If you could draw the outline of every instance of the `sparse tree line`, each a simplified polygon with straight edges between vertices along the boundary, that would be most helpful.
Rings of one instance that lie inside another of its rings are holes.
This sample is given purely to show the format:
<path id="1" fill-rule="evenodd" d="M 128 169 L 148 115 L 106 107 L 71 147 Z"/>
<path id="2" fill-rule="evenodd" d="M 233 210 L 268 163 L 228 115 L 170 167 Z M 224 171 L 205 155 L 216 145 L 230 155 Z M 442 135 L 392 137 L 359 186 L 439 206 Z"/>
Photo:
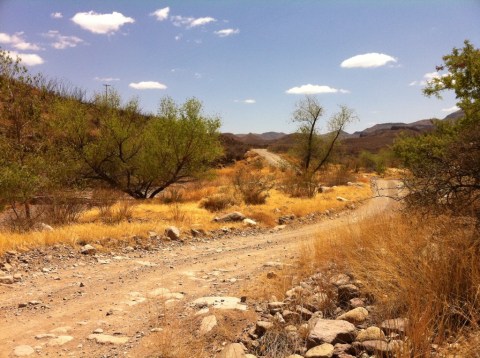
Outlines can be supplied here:
<path id="1" fill-rule="evenodd" d="M 204 115 L 200 101 L 192 97 L 179 105 L 168 97 L 161 100 L 157 115 L 143 115 L 136 98 L 123 103 L 117 92 L 111 90 L 107 96 L 96 95 L 90 100 L 86 100 L 85 93 L 59 82 L 46 80 L 44 76 L 30 74 L 25 67 L 1 50 L 0 60 L 0 203 L 9 206 L 19 216 L 31 219 L 30 204 L 41 197 L 63 195 L 67 189 L 77 189 L 99 183 L 123 192 L 136 199 L 152 198 L 174 183 L 184 183 L 205 175 L 212 161 L 216 160 L 222 153 L 219 137 L 220 118 Z"/>

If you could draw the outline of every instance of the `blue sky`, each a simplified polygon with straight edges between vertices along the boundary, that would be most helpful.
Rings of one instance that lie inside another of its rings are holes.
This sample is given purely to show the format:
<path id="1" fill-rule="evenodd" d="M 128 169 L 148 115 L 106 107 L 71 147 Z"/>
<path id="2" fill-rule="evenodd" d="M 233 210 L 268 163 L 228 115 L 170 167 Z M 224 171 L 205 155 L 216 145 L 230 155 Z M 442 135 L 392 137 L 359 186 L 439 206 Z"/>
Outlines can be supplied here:
<path id="1" fill-rule="evenodd" d="M 63 80 L 86 90 L 89 95 L 104 90 L 103 84 L 110 84 L 126 99 L 137 96 L 145 112 L 156 112 L 161 98 L 167 95 L 179 102 L 194 96 L 204 103 L 205 113 L 222 117 L 222 131 L 238 133 L 274 131 L 293 132 L 296 126 L 290 120 L 296 102 L 307 93 L 317 95 L 326 110 L 326 117 L 332 115 L 340 105 L 346 105 L 356 110 L 359 120 L 347 129 L 350 133 L 383 122 L 411 122 L 419 119 L 435 117 L 442 118 L 455 109 L 455 97 L 446 94 L 443 100 L 423 97 L 421 90 L 426 80 L 435 76 L 435 66 L 442 63 L 441 58 L 455 47 L 462 47 L 465 38 L 480 48 L 480 0 L 389 0 L 377 1 L 347 0 L 287 1 L 277 0 L 197 1 L 43 0 L 0 0 L 0 47 L 21 57 L 32 72 L 41 72 L 49 77 Z"/>

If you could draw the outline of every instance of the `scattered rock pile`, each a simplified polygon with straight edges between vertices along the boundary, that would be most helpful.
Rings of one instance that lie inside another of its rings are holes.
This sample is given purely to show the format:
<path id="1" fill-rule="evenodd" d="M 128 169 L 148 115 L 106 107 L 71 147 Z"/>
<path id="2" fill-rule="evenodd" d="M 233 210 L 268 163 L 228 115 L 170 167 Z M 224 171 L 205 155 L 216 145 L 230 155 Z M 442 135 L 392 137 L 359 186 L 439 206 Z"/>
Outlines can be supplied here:
<path id="1" fill-rule="evenodd" d="M 362 284 L 346 274 L 337 274 L 329 278 L 324 274 L 318 273 L 286 292 L 284 301 L 279 301 L 274 297 L 268 302 L 257 303 L 255 308 L 260 318 L 239 340 L 245 348 L 243 357 L 281 356 L 291 358 L 349 358 L 358 357 L 367 358 L 372 356 L 379 357 L 394 357 L 401 351 L 407 348 L 405 332 L 408 321 L 402 318 L 396 318 L 377 323 L 373 298 L 361 291 Z"/>

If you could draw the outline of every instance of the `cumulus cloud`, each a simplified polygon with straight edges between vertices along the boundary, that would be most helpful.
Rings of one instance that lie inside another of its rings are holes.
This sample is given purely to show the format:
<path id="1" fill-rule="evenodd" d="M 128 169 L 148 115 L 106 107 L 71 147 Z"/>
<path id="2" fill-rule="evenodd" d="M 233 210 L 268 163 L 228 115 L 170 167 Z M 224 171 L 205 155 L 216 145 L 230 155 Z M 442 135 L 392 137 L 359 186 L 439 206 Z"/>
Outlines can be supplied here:
<path id="1" fill-rule="evenodd" d="M 162 90 L 167 88 L 167 86 L 161 83 L 154 81 L 140 81 L 142 82 L 135 83 L 131 83 L 130 82 L 129 87 L 140 90 L 155 89 L 160 89 Z"/>
<path id="2" fill-rule="evenodd" d="M 39 65 L 44 63 L 44 61 L 39 55 L 35 54 L 25 54 L 19 53 L 15 51 L 8 51 L 8 55 L 14 59 L 18 57 L 21 61 L 21 63 L 26 65 L 28 66 L 32 66 Z"/>
<path id="3" fill-rule="evenodd" d="M 130 23 L 134 23 L 135 21 L 133 18 L 124 16 L 122 13 L 116 12 L 109 13 L 103 14 L 97 13 L 93 11 L 87 12 L 81 12 L 74 15 L 71 19 L 74 23 L 78 25 L 82 28 L 93 33 L 98 34 L 110 34 L 114 33 L 120 29 L 124 25 Z"/>
<path id="4" fill-rule="evenodd" d="M 63 18 L 63 14 L 59 12 L 55 12 L 50 14 L 51 18 L 58 19 Z"/>
<path id="5" fill-rule="evenodd" d="M 444 112 L 451 112 L 458 111 L 460 108 L 455 105 L 449 108 L 445 108 L 440 111 Z"/>
<path id="6" fill-rule="evenodd" d="M 416 81 L 411 81 L 413 82 L 409 83 L 409 86 L 423 86 L 427 85 L 428 82 L 436 78 L 440 78 L 446 76 L 447 74 L 440 75 L 439 73 L 435 71 L 436 72 L 425 73 L 422 80 Z"/>
<path id="7" fill-rule="evenodd" d="M 23 38 L 24 32 L 18 32 L 11 35 L 10 35 L 6 33 L 0 33 L 0 43 L 7 44 L 19 50 L 26 51 L 28 50 L 35 51 L 42 49 L 37 45 L 28 42 Z"/>
<path id="8" fill-rule="evenodd" d="M 294 87 L 287 90 L 286 93 L 291 94 L 314 94 L 335 93 L 349 93 L 349 91 L 348 90 L 332 88 L 332 87 L 324 85 L 317 85 L 308 84 L 297 87 Z"/>
<path id="9" fill-rule="evenodd" d="M 217 36 L 222 37 L 226 37 L 237 34 L 241 31 L 238 29 L 234 29 L 230 28 L 228 29 L 224 29 L 217 31 L 214 32 Z"/>
<path id="10" fill-rule="evenodd" d="M 170 11 L 170 8 L 168 7 L 164 7 L 166 8 L 158 9 L 149 15 L 154 16 L 155 16 L 158 21 L 163 21 L 167 19 Z"/>
<path id="11" fill-rule="evenodd" d="M 79 44 L 85 42 L 81 39 L 75 36 L 66 36 L 62 35 L 57 31 L 51 30 L 47 33 L 42 35 L 48 38 L 52 39 L 53 41 L 51 44 L 52 47 L 56 49 L 63 49 L 76 47 Z"/>
<path id="12" fill-rule="evenodd" d="M 391 62 L 395 63 L 398 61 L 393 57 L 385 54 L 379 53 L 368 53 L 354 56 L 343 61 L 340 66 L 343 68 L 371 68 L 380 67 L 386 65 Z"/>
<path id="13" fill-rule="evenodd" d="M 110 82 L 117 81 L 121 80 L 119 78 L 107 77 L 94 77 L 95 82 L 96 81 L 103 82 Z"/>
<path id="14" fill-rule="evenodd" d="M 178 27 L 184 26 L 188 28 L 191 28 L 208 24 L 209 23 L 217 21 L 215 18 L 209 17 L 194 18 L 192 17 L 174 16 L 171 18 L 173 24 Z"/>

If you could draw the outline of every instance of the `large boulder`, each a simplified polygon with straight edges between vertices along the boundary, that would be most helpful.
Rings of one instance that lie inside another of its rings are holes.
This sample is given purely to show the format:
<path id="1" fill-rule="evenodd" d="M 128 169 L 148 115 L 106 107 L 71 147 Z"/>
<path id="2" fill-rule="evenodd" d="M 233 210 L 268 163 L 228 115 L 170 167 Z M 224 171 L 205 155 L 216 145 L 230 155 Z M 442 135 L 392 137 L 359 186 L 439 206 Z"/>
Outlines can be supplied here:
<path id="1" fill-rule="evenodd" d="M 332 344 L 341 343 L 350 343 L 354 341 L 356 335 L 356 331 L 355 326 L 351 323 L 347 321 L 341 320 L 336 320 L 318 319 L 315 325 L 311 331 L 309 335 L 307 340 L 307 344 L 310 348 L 323 343 L 328 343 Z"/>

